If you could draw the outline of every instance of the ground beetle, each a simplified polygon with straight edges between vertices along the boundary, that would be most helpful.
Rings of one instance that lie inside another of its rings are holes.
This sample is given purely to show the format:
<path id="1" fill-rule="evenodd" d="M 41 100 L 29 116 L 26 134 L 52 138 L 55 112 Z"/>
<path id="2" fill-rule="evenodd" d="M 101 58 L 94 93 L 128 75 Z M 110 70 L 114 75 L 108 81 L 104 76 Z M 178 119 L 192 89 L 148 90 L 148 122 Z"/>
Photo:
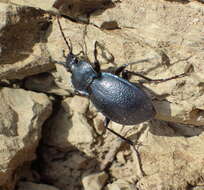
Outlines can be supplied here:
<path id="1" fill-rule="evenodd" d="M 153 82 L 162 82 L 180 77 L 185 76 L 185 73 L 178 75 L 165 79 L 151 79 L 136 72 L 126 70 L 124 69 L 128 66 L 139 62 L 143 62 L 147 60 L 140 61 L 123 65 L 115 69 L 114 74 L 105 72 L 101 72 L 100 67 L 99 61 L 97 59 L 97 48 L 98 41 L 95 42 L 94 57 L 95 59 L 94 66 L 87 62 L 82 60 L 79 60 L 77 56 L 73 54 L 72 47 L 70 39 L 69 40 L 69 44 L 64 35 L 58 16 L 57 19 L 60 29 L 62 35 L 69 49 L 69 53 L 66 57 L 66 62 L 62 63 L 67 70 L 72 73 L 72 83 L 75 90 L 75 94 L 89 97 L 92 102 L 98 110 L 100 112 L 105 116 L 104 125 L 107 129 L 127 142 L 131 145 L 133 145 L 133 142 L 125 138 L 108 127 L 109 122 L 112 121 L 124 125 L 134 125 L 153 119 L 156 114 L 152 101 L 148 96 L 141 88 L 134 84 L 128 81 L 128 75 L 136 75 L 143 78 L 148 81 Z M 122 78 L 118 76 L 122 73 Z"/>

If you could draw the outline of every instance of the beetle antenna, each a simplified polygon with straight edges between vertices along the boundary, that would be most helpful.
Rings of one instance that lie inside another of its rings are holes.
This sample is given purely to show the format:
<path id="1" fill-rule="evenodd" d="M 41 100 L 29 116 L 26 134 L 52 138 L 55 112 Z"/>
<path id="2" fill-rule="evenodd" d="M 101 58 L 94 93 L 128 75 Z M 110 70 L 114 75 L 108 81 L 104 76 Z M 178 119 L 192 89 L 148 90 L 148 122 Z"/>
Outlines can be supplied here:
<path id="1" fill-rule="evenodd" d="M 70 39 L 68 37 L 69 41 L 69 44 L 68 42 L 62 29 L 62 28 L 61 24 L 59 20 L 59 16 L 57 16 L 57 20 L 61 33 L 64 40 L 71 54 L 72 52 L 72 44 Z"/>

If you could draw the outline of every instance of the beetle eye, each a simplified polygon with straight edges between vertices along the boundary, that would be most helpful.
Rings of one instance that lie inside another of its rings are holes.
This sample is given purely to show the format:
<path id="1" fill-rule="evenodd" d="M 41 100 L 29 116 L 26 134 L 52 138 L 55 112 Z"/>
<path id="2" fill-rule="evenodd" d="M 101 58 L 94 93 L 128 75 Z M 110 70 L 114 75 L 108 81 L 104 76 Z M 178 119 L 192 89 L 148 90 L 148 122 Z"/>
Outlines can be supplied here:
<path id="1" fill-rule="evenodd" d="M 78 61 L 77 57 L 74 58 L 74 63 L 77 64 L 79 63 L 79 59 Z"/>

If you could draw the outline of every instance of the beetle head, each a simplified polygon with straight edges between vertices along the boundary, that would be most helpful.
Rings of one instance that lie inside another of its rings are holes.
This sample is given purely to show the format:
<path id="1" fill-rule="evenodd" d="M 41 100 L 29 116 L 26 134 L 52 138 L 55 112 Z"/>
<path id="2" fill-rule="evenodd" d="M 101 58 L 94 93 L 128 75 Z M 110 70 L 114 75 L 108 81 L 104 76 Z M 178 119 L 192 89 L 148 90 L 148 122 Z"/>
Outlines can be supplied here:
<path id="1" fill-rule="evenodd" d="M 73 49 L 72 44 L 70 39 L 68 37 L 68 40 L 67 40 L 63 31 L 62 28 L 59 18 L 59 16 L 57 16 L 57 20 L 61 34 L 68 48 L 69 52 L 67 55 L 67 56 L 64 55 L 64 57 L 66 57 L 66 63 L 65 61 L 65 63 L 59 63 L 62 64 L 68 71 L 72 72 L 73 70 L 76 66 L 79 61 L 78 57 L 82 52 L 84 55 L 84 52 L 82 51 L 77 54 L 73 54 Z"/>
<path id="2" fill-rule="evenodd" d="M 76 55 L 75 55 L 71 52 L 67 54 L 69 55 L 66 56 L 66 62 L 64 66 L 65 66 L 68 71 L 72 72 L 73 68 L 75 67 L 79 60 L 78 59 Z"/>

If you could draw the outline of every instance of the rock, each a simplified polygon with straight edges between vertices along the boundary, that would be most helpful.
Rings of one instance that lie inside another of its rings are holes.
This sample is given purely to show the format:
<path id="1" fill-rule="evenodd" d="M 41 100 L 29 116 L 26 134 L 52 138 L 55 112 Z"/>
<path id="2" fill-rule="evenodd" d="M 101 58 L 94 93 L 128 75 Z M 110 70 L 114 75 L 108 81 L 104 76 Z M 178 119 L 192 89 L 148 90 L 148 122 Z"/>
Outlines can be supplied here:
<path id="1" fill-rule="evenodd" d="M 143 145 L 139 147 L 140 157 L 142 161 L 142 167 L 146 175 L 146 176 L 139 180 L 137 187 L 142 190 L 147 190 L 151 188 L 153 190 L 162 189 L 166 190 L 170 187 L 173 189 L 186 189 L 190 184 L 192 185 L 196 183 L 201 176 L 203 176 L 203 171 L 200 166 L 203 161 L 204 157 L 203 158 L 204 153 L 201 148 L 203 146 L 203 134 L 200 130 L 199 136 L 198 134 L 193 135 L 193 127 L 191 132 L 191 136 L 183 136 L 183 133 L 179 133 L 176 126 L 166 125 L 158 122 L 153 125 L 149 133 L 143 135 L 143 141 L 141 142 Z"/>
<path id="2" fill-rule="evenodd" d="M 204 111 L 202 106 L 202 102 L 199 102 L 201 98 L 202 97 L 198 97 L 199 99 L 199 101 L 194 101 L 194 103 L 186 103 L 185 100 L 180 102 L 183 105 L 176 103 L 177 101 L 170 103 L 169 102 L 165 100 L 161 101 L 154 101 L 157 112 L 156 118 L 158 119 L 172 122 L 176 122 L 186 124 L 194 125 L 199 126 L 203 126 L 204 120 Z M 197 107 L 196 105 L 197 103 Z"/>
<path id="3" fill-rule="evenodd" d="M 82 113 L 80 114 L 85 114 L 88 108 L 89 104 L 88 98 L 85 97 L 75 96 L 71 99 L 71 101 L 69 105 L 71 109 L 75 112 Z M 65 104 L 67 103 L 65 102 L 64 102 Z"/>
<path id="4" fill-rule="evenodd" d="M 87 120 L 83 114 L 75 112 L 73 114 L 69 112 L 66 112 L 62 107 L 58 112 L 49 122 L 49 128 L 47 132 L 46 144 L 47 143 L 56 146 L 60 148 L 65 149 L 73 148 L 73 146 L 77 147 L 78 149 L 82 151 L 82 150 L 88 154 L 90 154 L 90 147 L 93 142 L 92 129 L 90 125 L 88 124 Z"/>
<path id="5" fill-rule="evenodd" d="M 41 10 L 53 12 L 57 13 L 57 11 L 54 7 L 53 9 L 53 5 L 55 1 L 56 0 L 47 0 L 46 2 L 38 0 L 30 2 L 31 1 L 25 0 L 0 0 L 0 2 L 9 4 L 22 7 L 32 7 L 37 9 L 41 9 Z"/>
<path id="6" fill-rule="evenodd" d="M 88 22 L 88 15 L 98 9 L 101 9 L 114 6 L 113 2 L 115 1 L 113 0 L 72 0 L 68 1 L 64 0 L 49 0 L 45 2 L 38 0 L 31 2 L 27 0 L 0 0 L 0 3 L 5 3 L 17 6 L 28 7 L 34 7 L 32 8 L 40 9 L 53 14 L 57 15 L 59 14 L 69 16 L 69 17 L 78 21 L 84 22 Z"/>
<path id="7" fill-rule="evenodd" d="M 54 65 L 49 58 L 49 54 L 46 50 L 46 46 L 44 42 L 46 36 L 46 32 L 50 25 L 50 23 L 47 19 L 44 12 L 41 10 L 37 10 L 33 8 L 13 6 L 2 3 L 0 3 L 0 15 L 1 19 L 0 32 L 0 55 L 1 53 L 0 62 L 0 79 L 22 79 L 28 76 L 48 71 L 54 68 Z"/>
<path id="8" fill-rule="evenodd" d="M 32 190 L 59 190 L 59 189 L 50 185 L 42 184 L 38 184 L 30 182 L 20 182 L 18 185 L 18 189 L 21 190 L 29 190 L 27 189 Z"/>
<path id="9" fill-rule="evenodd" d="M 113 162 L 109 170 L 110 175 L 113 176 L 113 179 L 124 180 L 128 183 L 130 187 L 134 189 L 137 188 L 143 190 L 154 189 L 152 190 L 162 189 L 166 190 L 170 187 L 175 190 L 180 189 L 185 190 L 189 185 L 189 184 L 193 186 L 199 182 L 199 176 L 203 176 L 203 171 L 199 169 L 202 164 L 204 154 L 201 149 L 203 145 L 203 128 L 198 128 L 187 126 L 180 126 L 176 124 L 155 121 L 147 127 L 141 124 L 141 129 L 138 133 L 137 137 L 131 138 L 137 145 L 137 151 L 139 151 L 139 157 L 141 161 L 141 166 L 145 176 L 139 178 L 139 173 L 137 166 L 138 158 L 136 152 L 132 149 L 131 155 L 126 154 L 122 148 L 118 154 L 123 154 L 126 159 L 126 163 L 123 163 L 118 159 Z M 113 145 L 109 146 L 112 150 Z M 136 180 L 138 183 L 134 184 Z M 117 154 L 115 158 L 118 158 Z"/>
<path id="10" fill-rule="evenodd" d="M 63 89 L 65 90 L 73 93 L 74 91 L 73 87 L 72 89 L 71 77 L 71 73 L 67 72 L 66 68 L 63 66 L 59 64 L 55 64 L 56 68 L 56 72 L 53 72 L 51 73 L 54 78 L 54 80 L 58 88 Z M 62 59 L 57 59 L 60 60 Z"/>
<path id="11" fill-rule="evenodd" d="M 44 73 L 37 75 L 26 78 L 25 81 L 24 86 L 25 84 L 26 89 L 35 91 L 40 92 L 41 92 L 58 95 L 61 96 L 70 96 L 70 92 L 69 89 L 61 87 L 60 89 L 59 85 L 56 82 L 54 77 L 51 74 L 47 73 Z"/>
<path id="12" fill-rule="evenodd" d="M 89 173 L 98 173 L 97 166 L 101 165 L 109 152 L 116 146 L 118 150 L 113 151 L 113 159 L 107 159 L 108 171 L 112 184 L 107 184 L 106 188 L 153 190 L 164 189 L 185 190 L 190 187 L 195 187 L 202 183 L 204 174 L 203 167 L 203 130 L 204 122 L 203 83 L 204 77 L 203 72 L 204 68 L 203 41 L 204 11 L 203 4 L 198 1 L 145 1 L 141 0 L 107 1 L 107 5 L 103 5 L 103 0 L 95 1 L 91 0 L 73 1 L 56 0 L 54 4 L 60 13 L 64 12 L 69 17 L 60 18 L 62 28 L 67 39 L 71 40 L 74 54 L 84 51 L 85 57 L 79 56 L 83 60 L 87 58 L 92 62 L 94 61 L 94 42 L 99 41 L 98 58 L 102 69 L 111 71 L 117 66 L 127 63 L 147 59 L 147 61 L 133 65 L 126 69 L 140 73 L 151 78 L 167 78 L 191 70 L 185 77 L 158 84 L 150 83 L 143 83 L 143 87 L 152 98 L 157 112 L 156 119 L 136 126 L 124 127 L 118 124 L 111 123 L 110 127 L 135 142 L 140 156 L 142 169 L 146 175 L 139 175 L 137 164 L 138 158 L 135 151 L 124 143 L 114 145 L 119 138 L 108 133 L 104 135 L 101 131 L 103 118 L 87 99 L 75 97 L 67 98 L 56 96 L 53 115 L 46 124 L 43 139 L 44 152 L 48 151 L 55 152 L 45 155 L 46 163 L 38 161 L 46 166 L 45 171 L 41 176 L 46 182 L 51 182 L 62 190 L 82 188 L 81 177 L 86 169 L 92 171 Z M 62 37 L 55 17 L 51 20 L 46 16 L 47 12 L 30 8 L 5 5 L 0 8 L 2 22 L 0 26 L 1 57 L 0 78 L 5 79 L 3 85 L 12 85 L 18 87 L 14 81 L 8 81 L 8 79 L 20 79 L 44 72 L 52 71 L 49 75 L 53 76 L 54 86 L 49 87 L 51 79 L 43 83 L 45 89 L 37 85 L 38 91 L 53 92 L 61 96 L 65 96 L 64 89 L 72 97 L 71 74 L 56 63 L 57 72 L 53 71 L 55 61 L 64 62 L 63 49 L 67 55 L 68 51 L 65 41 Z M 2 120 L 5 126 L 10 126 L 16 118 L 14 111 L 10 111 Z M 12 127 L 8 127 L 7 134 L 10 138 L 19 132 Z M 40 7 L 42 5 L 35 6 L 39 1 L 34 2 L 20 1 L 25 5 Z M 141 79 L 133 75 L 130 80 L 137 83 Z M 100 163 L 90 166 L 91 159 Z M 24 107 L 22 112 L 26 115 L 28 111 Z M 30 80 L 29 86 L 34 84 L 34 79 Z M 124 183 L 124 186 L 118 183 L 121 179 Z M 94 126 L 96 133 L 91 133 Z M 0 177 L 0 182 L 7 180 Z M 38 80 L 43 81 L 38 74 Z"/>
<path id="13" fill-rule="evenodd" d="M 108 190 L 131 190 L 135 189 L 135 187 L 131 187 L 131 185 L 126 181 L 121 179 L 121 180 L 114 181 L 112 184 L 108 184 L 107 189 Z"/>
<path id="14" fill-rule="evenodd" d="M 124 152 L 119 152 L 117 155 L 117 161 L 122 164 L 125 164 L 126 162 L 125 157 L 123 153 Z"/>
<path id="15" fill-rule="evenodd" d="M 105 129 L 104 126 L 104 121 L 105 117 L 100 113 L 99 112 L 96 116 L 96 117 L 93 118 L 94 127 L 97 133 L 97 134 L 102 135 L 103 134 Z"/>
<path id="16" fill-rule="evenodd" d="M 123 190 L 117 185 L 119 184 L 116 184 L 112 183 L 114 184 L 109 184 L 107 187 L 108 190 Z"/>
<path id="17" fill-rule="evenodd" d="M 83 22 L 88 23 L 88 18 L 90 14 L 91 13 L 98 9 L 102 9 L 107 7 L 111 7 L 114 6 L 112 0 L 72 0 L 68 1 L 64 0 L 56 0 L 54 4 L 54 7 L 59 10 L 60 13 L 64 15 L 66 15 L 73 19 L 78 21 L 79 22 Z"/>
<path id="18" fill-rule="evenodd" d="M 102 190 L 102 189 L 108 178 L 108 175 L 104 172 L 100 172 L 102 173 L 98 173 L 84 176 L 82 180 L 83 185 L 85 190 Z"/>
<path id="19" fill-rule="evenodd" d="M 45 147 L 42 151 L 43 158 L 43 166 L 41 169 L 41 175 L 45 181 L 51 182 L 55 184 L 54 185 L 60 189 L 67 190 L 80 188 L 83 189 L 81 179 L 81 177 L 85 171 L 89 170 L 93 170 L 98 162 L 91 158 L 87 157 L 84 153 L 79 151 L 79 150 L 66 151 L 61 149 L 61 151 L 58 150 L 54 147 Z"/>
<path id="20" fill-rule="evenodd" d="M 195 190 L 203 190 L 204 188 L 204 186 L 195 186 L 197 187 L 193 187 L 190 189 Z"/>
<path id="21" fill-rule="evenodd" d="M 15 174 L 15 170 L 22 165 L 25 161 L 30 161 L 36 158 L 35 151 L 39 141 L 41 137 L 41 128 L 44 122 L 49 116 L 51 112 L 52 108 L 51 103 L 46 95 L 20 89 L 1 88 L 0 91 L 0 145 L 0 185 L 5 186 L 13 186 L 16 181 L 12 179 Z M 20 176 L 16 176 L 16 180 L 17 178 Z"/>

